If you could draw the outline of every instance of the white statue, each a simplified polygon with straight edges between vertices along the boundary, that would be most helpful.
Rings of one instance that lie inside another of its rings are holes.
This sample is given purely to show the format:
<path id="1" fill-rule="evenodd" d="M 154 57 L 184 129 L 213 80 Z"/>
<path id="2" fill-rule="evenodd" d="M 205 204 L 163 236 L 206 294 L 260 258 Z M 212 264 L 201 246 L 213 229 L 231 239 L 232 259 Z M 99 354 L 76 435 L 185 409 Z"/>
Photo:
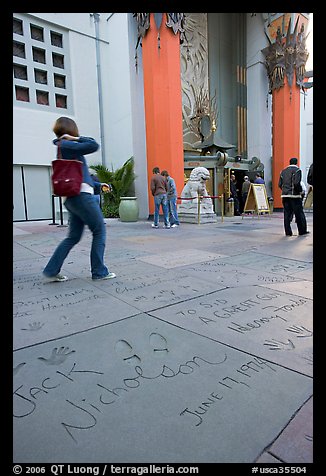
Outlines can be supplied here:
<path id="1" fill-rule="evenodd" d="M 183 198 L 191 198 L 193 199 L 182 200 L 178 207 L 178 212 L 197 212 L 198 208 L 198 195 L 206 197 L 209 195 L 207 191 L 206 185 L 206 181 L 210 178 L 210 174 L 207 168 L 203 167 L 197 167 L 192 170 L 189 179 L 186 184 L 182 191 L 181 196 Z M 200 213 L 214 213 L 213 207 L 213 203 L 211 198 L 202 198 L 200 201 Z"/>

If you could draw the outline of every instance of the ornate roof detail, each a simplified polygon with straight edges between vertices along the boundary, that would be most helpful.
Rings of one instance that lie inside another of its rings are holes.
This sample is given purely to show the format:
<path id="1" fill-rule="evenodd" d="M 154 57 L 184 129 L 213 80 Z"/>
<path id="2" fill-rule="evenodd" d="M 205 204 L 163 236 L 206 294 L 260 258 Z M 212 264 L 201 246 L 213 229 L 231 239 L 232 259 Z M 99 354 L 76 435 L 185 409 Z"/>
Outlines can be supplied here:
<path id="1" fill-rule="evenodd" d="M 174 34 L 180 33 L 180 43 L 182 43 L 185 39 L 185 30 L 184 26 L 185 18 L 185 14 L 183 13 L 167 13 L 168 20 L 165 25 L 173 29 Z"/>
<path id="2" fill-rule="evenodd" d="M 278 89 L 284 86 L 284 78 L 286 75 L 289 86 L 292 87 L 294 72 L 296 73 L 296 84 L 304 89 L 305 65 L 308 58 L 309 54 L 306 48 L 306 40 L 308 35 L 304 37 L 304 24 L 302 24 L 300 32 L 297 35 L 299 16 L 292 34 L 291 31 L 291 19 L 290 17 L 287 33 L 285 40 L 280 28 L 278 28 L 275 42 L 270 44 L 269 46 L 261 50 L 265 57 L 265 64 L 269 81 L 269 93 L 271 94 L 274 89 Z"/>
<path id="3" fill-rule="evenodd" d="M 185 28 L 184 30 L 185 14 L 183 13 L 166 13 L 167 19 L 166 26 L 173 29 L 174 34 L 180 33 L 180 44 L 185 40 Z M 133 13 L 133 17 L 136 19 L 138 26 L 138 35 L 136 47 L 136 52 L 135 56 L 136 60 L 136 68 L 137 66 L 137 49 L 142 40 L 145 36 L 150 26 L 150 13 Z M 154 21 L 159 32 L 160 29 L 163 16 L 163 13 L 154 13 Z M 158 48 L 160 48 L 160 43 L 159 41 L 160 37 L 158 32 Z"/>

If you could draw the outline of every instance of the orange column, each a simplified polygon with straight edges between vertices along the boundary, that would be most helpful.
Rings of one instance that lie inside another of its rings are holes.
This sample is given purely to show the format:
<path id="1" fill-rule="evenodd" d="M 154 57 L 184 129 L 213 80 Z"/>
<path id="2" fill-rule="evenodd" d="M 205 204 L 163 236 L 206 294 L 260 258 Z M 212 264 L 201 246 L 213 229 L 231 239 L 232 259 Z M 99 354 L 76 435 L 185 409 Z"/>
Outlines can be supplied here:
<path id="1" fill-rule="evenodd" d="M 272 135 L 273 139 L 272 184 L 274 203 L 274 207 L 278 208 L 282 208 L 281 190 L 277 187 L 281 170 L 289 165 L 289 161 L 292 156 L 298 158 L 298 166 L 300 158 L 300 89 L 296 82 L 296 76 L 294 71 L 292 89 L 288 84 L 287 77 L 284 78 L 284 86 L 277 90 L 273 90 L 272 99 Z M 283 28 L 282 24 L 289 25 L 289 21 L 293 13 L 283 13 L 285 14 L 271 23 L 269 30 L 270 36 L 275 39 L 278 27 Z M 306 18 L 298 12 L 294 16 L 291 29 L 293 29 L 299 15 L 298 31 L 300 31 L 302 23 L 307 28 L 308 22 Z"/>
<path id="2" fill-rule="evenodd" d="M 165 169 L 175 180 L 179 197 L 184 185 L 183 131 L 182 124 L 182 103 L 179 34 L 175 35 L 171 28 L 166 27 L 166 14 L 164 14 L 160 29 L 160 40 L 158 49 L 158 31 L 154 20 L 154 16 L 151 12 L 150 19 L 150 27 L 142 42 L 142 49 L 144 84 L 144 95 L 146 130 L 147 164 L 149 203 L 149 213 L 154 214 L 154 203 L 150 188 L 150 180 L 152 176 L 152 169 L 157 166 L 161 171 Z"/>
<path id="3" fill-rule="evenodd" d="M 298 158 L 298 164 L 299 166 L 300 144 L 300 89 L 295 82 L 295 72 L 294 75 L 291 92 L 286 77 L 284 86 L 278 90 L 273 90 L 272 101 L 273 104 L 272 109 L 273 114 L 272 129 L 273 144 L 272 145 L 273 150 L 272 173 L 273 195 L 275 208 L 282 208 L 281 191 L 278 186 L 279 179 L 282 169 L 288 166 L 290 158 L 294 157 Z"/>

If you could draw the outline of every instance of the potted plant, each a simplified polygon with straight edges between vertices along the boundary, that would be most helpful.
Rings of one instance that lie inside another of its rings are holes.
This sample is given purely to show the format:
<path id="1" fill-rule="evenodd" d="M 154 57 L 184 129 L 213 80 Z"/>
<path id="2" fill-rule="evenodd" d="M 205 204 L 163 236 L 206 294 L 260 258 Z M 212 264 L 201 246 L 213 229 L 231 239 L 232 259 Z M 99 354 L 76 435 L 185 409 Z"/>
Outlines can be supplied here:
<path id="1" fill-rule="evenodd" d="M 130 157 L 120 168 L 111 171 L 106 167 L 102 165 L 93 165 L 89 167 L 96 171 L 96 173 L 100 181 L 111 184 L 112 192 L 103 194 L 103 202 L 102 209 L 104 217 L 109 218 L 113 218 L 120 217 L 120 221 L 137 221 L 139 213 L 138 202 L 134 192 L 134 182 L 136 177 L 134 171 L 134 158 Z"/>

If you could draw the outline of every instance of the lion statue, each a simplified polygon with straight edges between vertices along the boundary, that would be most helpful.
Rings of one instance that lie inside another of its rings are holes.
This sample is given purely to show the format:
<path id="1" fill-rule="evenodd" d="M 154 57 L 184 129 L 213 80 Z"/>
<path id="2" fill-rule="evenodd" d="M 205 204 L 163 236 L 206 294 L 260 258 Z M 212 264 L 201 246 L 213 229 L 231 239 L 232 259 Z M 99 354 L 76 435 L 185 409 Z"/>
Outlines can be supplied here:
<path id="1" fill-rule="evenodd" d="M 178 211 L 182 212 L 186 212 L 192 209 L 198 209 L 198 194 L 201 196 L 206 197 L 209 195 L 207 191 L 206 185 L 206 181 L 210 179 L 210 174 L 207 168 L 203 167 L 195 167 L 191 172 L 189 179 L 183 189 L 181 195 L 181 197 L 186 199 L 182 200 L 178 207 Z M 200 202 L 201 212 L 208 213 L 214 213 L 212 199 L 210 198 L 202 198 Z"/>

